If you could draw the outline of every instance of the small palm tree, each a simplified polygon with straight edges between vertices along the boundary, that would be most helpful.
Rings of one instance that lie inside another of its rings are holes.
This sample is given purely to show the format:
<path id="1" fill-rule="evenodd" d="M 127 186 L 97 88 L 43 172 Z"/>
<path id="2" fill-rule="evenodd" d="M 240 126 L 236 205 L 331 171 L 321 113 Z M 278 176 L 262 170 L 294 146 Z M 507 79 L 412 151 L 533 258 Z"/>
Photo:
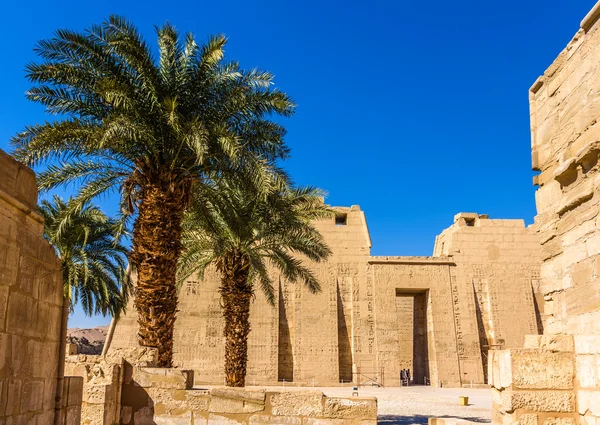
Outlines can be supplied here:
<path id="1" fill-rule="evenodd" d="M 181 222 L 194 188 L 203 185 L 215 174 L 221 176 L 233 163 L 253 168 L 257 185 L 276 159 L 286 157 L 289 151 L 284 142 L 285 128 L 270 119 L 271 115 L 291 116 L 295 106 L 287 95 L 274 88 L 272 74 L 258 70 L 243 71 L 236 62 L 224 62 L 225 36 L 215 36 L 199 47 L 191 33 L 182 38 L 169 23 L 158 29 L 158 59 L 134 26 L 121 17 L 111 16 L 108 20 L 81 33 L 68 30 L 58 30 L 54 38 L 39 42 L 36 52 L 44 62 L 27 65 L 27 76 L 35 85 L 27 93 L 28 99 L 46 106 L 48 111 L 59 116 L 59 120 L 29 127 L 13 138 L 16 157 L 29 165 L 43 163 L 49 166 L 37 176 L 40 188 L 44 190 L 75 182 L 80 188 L 70 207 L 80 209 L 87 202 L 108 191 L 119 191 L 124 218 L 134 217 L 131 262 L 137 273 L 135 304 L 138 315 L 140 345 L 158 348 L 159 366 L 168 367 L 172 365 L 173 332 L 177 306 L 176 274 L 181 248 Z"/>
<path id="2" fill-rule="evenodd" d="M 70 205 L 73 201 L 66 202 L 54 195 L 53 202 L 45 200 L 40 203 L 39 210 L 44 219 L 44 236 L 55 249 L 59 257 L 62 271 L 65 299 L 69 300 L 71 312 L 77 303 L 81 304 L 83 310 L 87 315 L 100 314 L 118 317 L 126 306 L 130 283 L 126 267 L 127 248 L 118 242 L 115 236 L 119 231 L 119 224 L 116 220 L 108 218 L 98 207 L 87 204 L 80 210 L 73 211 Z"/>
<path id="3" fill-rule="evenodd" d="M 274 266 L 290 281 L 302 281 L 312 293 L 320 292 L 320 286 L 315 276 L 296 255 L 300 255 L 317 262 L 327 258 L 331 252 L 313 225 L 313 220 L 331 216 L 332 212 L 322 201 L 319 191 L 310 187 L 284 190 L 272 188 L 266 197 L 258 197 L 236 184 L 222 182 L 215 188 L 196 193 L 192 207 L 185 217 L 183 239 L 184 250 L 179 263 L 180 281 L 197 272 L 202 274 L 206 267 L 213 264 L 221 275 L 220 291 L 225 322 L 225 376 L 227 386 L 241 387 L 245 385 L 247 357 L 247 341 L 250 330 L 249 315 L 251 301 L 254 295 L 254 287 L 257 283 L 271 304 L 275 301 L 273 282 L 268 271 L 268 265 Z"/>

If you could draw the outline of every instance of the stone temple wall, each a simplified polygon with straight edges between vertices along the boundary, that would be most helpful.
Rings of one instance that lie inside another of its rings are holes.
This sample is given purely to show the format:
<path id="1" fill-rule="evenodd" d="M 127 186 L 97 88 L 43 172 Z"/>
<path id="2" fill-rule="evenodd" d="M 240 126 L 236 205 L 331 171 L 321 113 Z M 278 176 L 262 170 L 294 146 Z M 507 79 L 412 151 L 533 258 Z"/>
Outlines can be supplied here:
<path id="1" fill-rule="evenodd" d="M 24 423 L 54 424 L 55 407 L 59 407 L 58 424 L 78 425 L 81 396 L 81 380 L 77 378 L 63 380 L 58 366 L 63 360 L 65 340 L 62 326 L 63 297 L 60 265 L 53 249 L 43 238 L 43 219 L 36 213 L 37 190 L 34 172 L 22 165 L 0 150 L 0 423 Z M 63 389 L 62 394 L 56 394 L 59 388 Z M 55 406 L 55 400 L 61 401 Z"/>
<path id="2" fill-rule="evenodd" d="M 534 292 L 538 292 L 537 274 L 540 266 L 540 252 L 536 234 L 520 220 L 489 220 L 484 215 L 462 213 L 456 216 L 454 224 L 437 238 L 434 257 L 370 257 L 371 242 L 364 212 L 357 206 L 335 208 L 337 217 L 315 223 L 334 253 L 328 261 L 310 265 L 321 281 L 322 292 L 314 295 L 301 285 L 288 282 L 276 270 L 272 270 L 277 302 L 272 307 L 258 290 L 251 310 L 247 385 L 303 385 L 326 386 L 352 382 L 362 385 L 399 386 L 401 369 L 410 369 L 414 384 L 430 383 L 435 386 L 459 386 L 486 383 L 487 350 L 501 342 L 502 347 L 520 347 L 526 333 L 538 333 Z M 221 280 L 214 269 L 208 269 L 203 280 L 191 277 L 182 287 L 175 331 L 174 360 L 178 367 L 194 370 L 196 384 L 224 384 L 223 363 L 224 354 L 223 323 L 217 289 Z M 130 306 L 127 313 L 116 325 L 110 350 L 136 347 L 137 321 L 134 308 Z"/>
<path id="3" fill-rule="evenodd" d="M 597 121 L 600 116 L 600 25 L 597 21 L 600 14 L 599 2 L 581 23 L 579 31 L 554 62 L 530 89 L 530 97 L 533 169 L 540 172 L 535 176 L 537 215 L 535 221 L 539 230 L 543 262 L 540 275 L 540 288 L 544 301 L 542 311 L 545 335 L 526 337 L 524 349 L 496 352 L 490 370 L 495 397 L 493 422 L 506 424 L 516 421 L 533 425 L 563 423 L 600 424 L 600 172 L 600 125 Z"/>
<path id="4" fill-rule="evenodd" d="M 541 333 L 541 317 L 539 311 L 544 297 L 540 294 L 539 272 L 541 257 L 537 232 L 532 227 L 526 228 L 523 220 L 506 220 L 490 219 L 486 214 L 462 213 L 455 216 L 454 224 L 442 232 L 436 239 L 434 255 L 448 255 L 456 264 L 451 278 L 458 350 L 463 382 L 483 382 L 487 380 L 488 351 L 495 349 L 522 347 L 524 335 Z"/>

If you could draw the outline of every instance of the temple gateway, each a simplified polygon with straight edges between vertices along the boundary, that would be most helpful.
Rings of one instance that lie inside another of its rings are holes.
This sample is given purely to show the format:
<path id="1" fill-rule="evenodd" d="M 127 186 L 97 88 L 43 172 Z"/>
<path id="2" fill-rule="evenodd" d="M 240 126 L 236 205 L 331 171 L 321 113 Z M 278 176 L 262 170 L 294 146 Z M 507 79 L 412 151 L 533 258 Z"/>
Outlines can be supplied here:
<path id="1" fill-rule="evenodd" d="M 489 349 L 522 347 L 525 334 L 539 334 L 542 328 L 538 306 L 541 257 L 538 237 L 533 227 L 525 227 L 524 220 L 499 220 L 477 213 L 459 213 L 454 218 L 454 223 L 437 236 L 432 256 L 370 256 L 371 241 L 364 212 L 357 206 L 335 208 L 336 216 L 316 224 L 334 253 L 327 262 L 310 265 L 321 281 L 322 293 L 312 294 L 301 284 L 291 284 L 274 271 L 278 302 L 272 307 L 258 290 L 251 311 L 251 326 L 247 383 L 251 385 L 280 385 L 284 382 L 294 385 L 329 386 L 352 382 L 363 385 L 400 386 L 400 370 L 410 370 L 412 383 L 454 387 L 487 383 L 487 362 Z M 223 384 L 224 336 L 218 289 L 220 281 L 214 270 L 208 270 L 203 280 L 189 278 L 181 289 L 174 345 L 174 365 L 182 368 L 194 370 L 196 384 Z M 130 306 L 127 314 L 116 323 L 110 349 L 136 346 L 137 321 L 134 307 Z"/>

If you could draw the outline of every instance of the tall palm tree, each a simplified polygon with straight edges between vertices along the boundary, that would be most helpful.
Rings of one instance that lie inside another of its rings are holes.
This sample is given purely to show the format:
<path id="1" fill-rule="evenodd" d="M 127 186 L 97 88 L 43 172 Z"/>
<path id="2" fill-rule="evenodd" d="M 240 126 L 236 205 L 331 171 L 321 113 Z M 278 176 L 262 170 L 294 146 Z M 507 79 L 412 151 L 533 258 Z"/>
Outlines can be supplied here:
<path id="1" fill-rule="evenodd" d="M 274 290 L 267 266 L 272 265 L 289 281 L 302 281 L 313 294 L 321 290 L 316 277 L 297 255 L 317 262 L 327 258 L 330 251 L 313 224 L 314 220 L 332 216 L 332 212 L 321 200 L 319 191 L 311 187 L 291 189 L 271 189 L 265 198 L 253 196 L 252 192 L 229 181 L 222 181 L 217 187 L 194 194 L 194 203 L 184 218 L 183 251 L 179 265 L 180 281 L 195 273 L 202 274 L 206 267 L 212 264 L 221 275 L 220 293 L 225 324 L 225 376 L 227 386 L 241 387 L 245 385 L 247 357 L 247 341 L 250 330 L 249 315 L 255 283 L 261 288 L 270 303 L 274 304 Z"/>
<path id="2" fill-rule="evenodd" d="M 45 190 L 76 181 L 80 188 L 72 204 L 72 209 L 81 209 L 81 205 L 107 191 L 119 191 L 125 218 L 137 213 L 133 226 L 131 261 L 137 272 L 135 303 L 140 327 L 138 338 L 141 345 L 158 348 L 160 366 L 169 367 L 172 363 L 173 331 L 177 306 L 176 275 L 177 263 L 181 250 L 181 220 L 194 186 L 206 184 L 211 175 L 221 175 L 232 163 L 253 168 L 253 180 L 258 186 L 276 159 L 286 157 L 289 151 L 284 142 L 285 129 L 270 118 L 274 115 L 290 116 L 294 111 L 294 105 L 287 95 L 272 87 L 272 74 L 258 70 L 243 71 L 236 62 L 224 62 L 225 37 L 213 36 L 199 47 L 190 33 L 182 39 L 169 23 L 158 29 L 158 59 L 133 25 L 116 15 L 103 22 L 81 33 L 68 30 L 58 30 L 53 39 L 40 41 L 35 51 L 45 61 L 27 65 L 27 76 L 35 85 L 27 93 L 28 99 L 46 106 L 47 110 L 60 116 L 58 121 L 31 126 L 13 138 L 16 157 L 30 165 L 44 163 L 48 167 L 38 175 L 40 189 Z"/>
<path id="3" fill-rule="evenodd" d="M 100 314 L 118 317 L 125 308 L 130 284 L 126 267 L 126 257 L 128 250 L 115 238 L 119 231 L 119 224 L 116 220 L 108 218 L 98 207 L 87 204 L 74 213 L 69 204 L 74 200 L 64 201 L 55 195 L 52 202 L 45 200 L 40 203 L 39 211 L 44 219 L 44 236 L 55 249 L 60 260 L 63 279 L 65 299 L 69 302 L 71 312 L 77 303 L 81 304 L 83 310 L 87 315 Z"/>

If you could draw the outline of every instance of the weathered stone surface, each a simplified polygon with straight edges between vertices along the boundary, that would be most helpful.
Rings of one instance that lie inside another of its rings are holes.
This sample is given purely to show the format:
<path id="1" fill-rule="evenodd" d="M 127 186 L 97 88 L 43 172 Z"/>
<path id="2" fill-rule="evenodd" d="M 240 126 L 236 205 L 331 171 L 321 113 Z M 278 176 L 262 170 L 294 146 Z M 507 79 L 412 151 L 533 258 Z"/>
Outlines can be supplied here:
<path id="1" fill-rule="evenodd" d="M 575 354 L 600 354 L 600 335 L 574 335 L 575 347 Z"/>
<path id="2" fill-rule="evenodd" d="M 332 419 L 310 418 L 305 418 L 303 421 L 303 425 L 344 425 L 344 420 L 342 419 Z"/>
<path id="3" fill-rule="evenodd" d="M 210 397 L 208 391 L 196 390 L 187 390 L 186 392 L 187 404 L 190 409 L 194 411 L 209 411 Z"/>
<path id="4" fill-rule="evenodd" d="M 300 391 L 296 392 L 275 393 L 271 396 L 272 414 L 279 416 L 293 416 L 297 415 L 313 417 L 322 415 L 323 411 L 323 393 L 314 391 L 308 392 Z"/>
<path id="5" fill-rule="evenodd" d="M 571 391 L 520 391 L 504 390 L 502 393 L 502 407 L 504 411 L 512 412 L 518 409 L 524 409 L 536 412 L 575 412 L 575 394 Z"/>
<path id="6" fill-rule="evenodd" d="M 566 352 L 554 352 L 543 350 L 510 350 L 512 364 L 511 367 L 513 388 L 528 389 L 572 389 L 574 376 L 574 357 L 572 353 Z"/>
<path id="7" fill-rule="evenodd" d="M 81 401 L 81 387 L 78 379 L 64 379 L 66 385 L 62 394 L 57 394 L 58 366 L 63 360 L 59 358 L 60 347 L 66 343 L 61 338 L 63 294 L 60 265 L 55 252 L 43 237 L 43 220 L 36 211 L 37 190 L 34 172 L 16 161 L 0 149 L 0 388 L 0 423 L 20 424 L 53 423 L 55 414 L 55 400 L 65 407 L 57 413 L 57 423 L 61 425 L 77 425 L 79 418 L 79 408 L 74 404 Z"/>
<path id="8" fill-rule="evenodd" d="M 231 418 L 219 415 L 213 414 L 211 413 L 208 419 L 208 425 L 237 425 L 245 424 L 247 423 L 243 420 L 238 420 Z"/>
<path id="9" fill-rule="evenodd" d="M 489 352 L 488 364 L 489 368 L 488 376 L 490 385 L 498 389 L 509 388 L 513 382 L 511 350 L 495 350 Z"/>
<path id="10" fill-rule="evenodd" d="M 591 413 L 592 415 L 600 418 L 600 392 L 597 387 L 595 390 L 581 390 L 577 391 L 577 401 L 578 403 L 577 410 L 579 414 L 584 415 L 587 413 Z"/>
<path id="11" fill-rule="evenodd" d="M 258 412 L 264 410 L 265 400 L 265 391 L 252 391 L 241 389 L 234 389 L 216 388 L 210 391 L 210 411 L 218 413 L 241 413 Z"/>
<path id="12" fill-rule="evenodd" d="M 521 414 L 518 418 L 518 424 L 521 425 L 538 425 L 538 415 L 536 414 Z"/>
<path id="13" fill-rule="evenodd" d="M 343 398 L 329 397 L 325 399 L 324 408 L 324 416 L 331 418 L 371 418 L 377 416 L 377 400 L 374 398 Z"/>
<path id="14" fill-rule="evenodd" d="M 124 360 L 130 363 L 131 365 L 139 367 L 151 367 L 156 366 L 158 359 L 158 350 L 154 348 L 134 346 L 133 347 L 119 348 L 113 348 L 103 357 L 107 363 L 112 363 L 121 364 Z"/>
<path id="15" fill-rule="evenodd" d="M 134 377 L 135 385 L 145 388 L 153 387 L 154 388 L 179 389 L 191 389 L 193 382 L 193 372 L 187 370 L 163 368 L 152 368 L 142 367 L 134 369 Z"/>
<path id="16" fill-rule="evenodd" d="M 358 206 L 335 208 L 337 219 L 320 220 L 316 224 L 334 253 L 327 262 L 307 264 L 324 285 L 322 293 L 313 294 L 284 280 L 275 289 L 279 301 L 273 309 L 262 296 L 257 297 L 251 310 L 252 332 L 249 337 L 247 384 L 270 385 L 291 381 L 318 386 L 365 380 L 390 386 L 400 386 L 400 370 L 411 369 L 413 383 L 450 386 L 485 383 L 487 371 L 487 352 L 489 348 L 516 348 L 521 346 L 524 335 L 540 332 L 536 311 L 540 290 L 539 284 L 540 246 L 535 230 L 525 227 L 523 220 L 492 220 L 486 214 L 462 213 L 457 215 L 453 224 L 437 237 L 433 257 L 370 256 L 371 243 L 364 213 Z M 220 309 L 217 289 L 221 280 L 216 270 L 210 267 L 201 282 L 195 277 L 188 279 L 180 291 L 178 319 L 175 330 L 175 362 L 178 367 L 195 370 L 198 384 L 223 385 L 223 316 L 214 313 Z M 129 314 L 119 320 L 110 350 L 136 345 L 137 322 L 132 305 Z"/>
<path id="17" fill-rule="evenodd" d="M 154 421 L 156 425 L 192 425 L 192 418 L 191 413 L 183 416 L 155 416 Z"/>
<path id="18" fill-rule="evenodd" d="M 254 415 L 249 417 L 249 425 L 266 425 L 270 424 L 275 425 L 302 425 L 302 418 L 298 417 L 290 416 L 280 416 L 258 415 Z"/>
<path id="19" fill-rule="evenodd" d="M 565 417 L 549 417 L 544 420 L 543 425 L 575 425 L 577 422 L 575 418 Z"/>

